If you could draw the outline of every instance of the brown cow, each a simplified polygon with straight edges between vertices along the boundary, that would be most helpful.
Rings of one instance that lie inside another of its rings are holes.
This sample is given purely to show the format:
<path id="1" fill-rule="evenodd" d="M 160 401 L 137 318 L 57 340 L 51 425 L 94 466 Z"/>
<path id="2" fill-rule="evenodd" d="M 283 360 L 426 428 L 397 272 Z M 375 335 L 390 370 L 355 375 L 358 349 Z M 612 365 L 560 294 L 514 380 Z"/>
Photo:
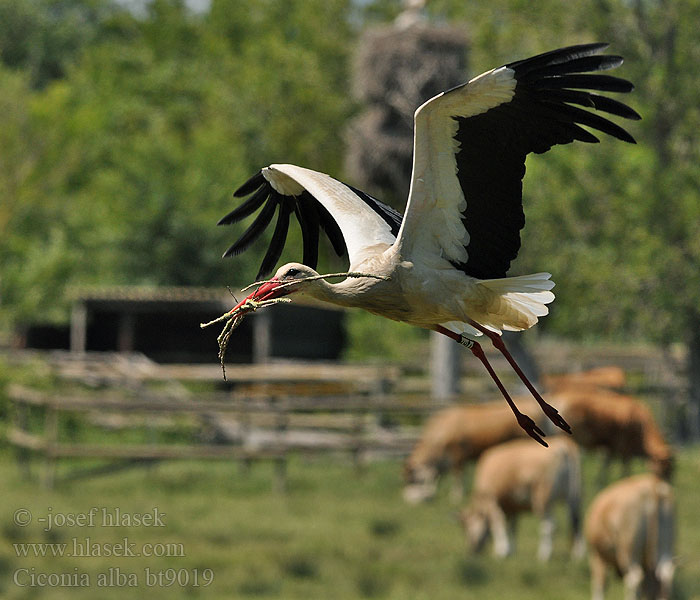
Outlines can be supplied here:
<path id="1" fill-rule="evenodd" d="M 406 484 L 403 495 L 406 501 L 416 503 L 433 497 L 436 491 L 439 478 L 450 469 L 455 477 L 452 494 L 454 500 L 458 501 L 463 495 L 464 469 L 467 462 L 477 458 L 487 449 L 502 442 L 525 435 L 507 405 L 499 402 L 476 405 L 459 405 L 444 409 L 433 415 L 426 424 L 420 439 L 404 465 L 404 477 Z"/>
<path id="2" fill-rule="evenodd" d="M 486 450 L 477 463 L 472 498 L 460 515 L 468 542 L 474 551 L 480 552 L 490 532 L 493 539 L 494 553 L 498 556 L 507 556 L 513 551 L 508 530 L 514 533 L 518 514 L 530 510 L 541 519 L 538 556 L 542 561 L 551 558 L 554 524 L 552 513 L 553 505 L 559 501 L 566 501 L 569 510 L 572 533 L 572 555 L 580 557 L 584 553 L 581 532 L 581 480 L 580 457 L 576 444 L 567 436 L 558 436 L 548 440 L 551 447 L 545 448 L 528 440 L 514 440 Z"/>
<path id="3" fill-rule="evenodd" d="M 649 459 L 653 472 L 666 479 L 670 479 L 673 466 L 673 452 L 660 431 L 649 409 L 640 401 L 635 398 L 600 388 L 584 388 L 578 389 L 569 388 L 551 396 L 552 400 L 571 427 L 575 441 L 585 448 L 591 449 L 602 448 L 606 453 L 600 475 L 601 484 L 606 481 L 609 464 L 613 456 L 622 458 L 624 474 L 629 474 L 630 459 L 634 457 L 643 457 Z"/>
<path id="4" fill-rule="evenodd" d="M 542 380 L 547 390 L 551 392 L 573 387 L 601 387 L 615 389 L 621 389 L 625 387 L 626 383 L 626 376 L 625 372 L 622 368 L 615 366 L 606 366 L 590 369 L 585 371 L 543 376 Z"/>
<path id="5" fill-rule="evenodd" d="M 674 533 L 674 504 L 671 486 L 653 474 L 645 474 L 620 480 L 599 493 L 590 506 L 586 519 L 585 533 L 590 549 L 592 600 L 603 600 L 607 567 L 611 567 L 623 578 L 627 599 L 638 598 L 642 592 L 649 600 L 670 598 L 674 568 L 672 553 Z"/>

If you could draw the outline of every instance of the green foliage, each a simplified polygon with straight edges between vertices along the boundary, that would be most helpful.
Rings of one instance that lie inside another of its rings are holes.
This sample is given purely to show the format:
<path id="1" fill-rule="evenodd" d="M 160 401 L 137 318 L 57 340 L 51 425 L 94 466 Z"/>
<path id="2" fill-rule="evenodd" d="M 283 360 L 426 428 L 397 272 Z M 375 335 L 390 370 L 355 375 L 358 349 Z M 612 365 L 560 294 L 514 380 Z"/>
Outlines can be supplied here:
<path id="1" fill-rule="evenodd" d="M 370 357 L 375 357 L 383 361 L 387 361 L 406 365 L 414 363 L 424 350 L 428 335 L 427 331 L 386 319 L 380 319 L 375 315 L 358 310 L 349 312 L 347 321 L 348 335 L 352 342 L 344 358 L 350 360 L 366 361 Z"/>

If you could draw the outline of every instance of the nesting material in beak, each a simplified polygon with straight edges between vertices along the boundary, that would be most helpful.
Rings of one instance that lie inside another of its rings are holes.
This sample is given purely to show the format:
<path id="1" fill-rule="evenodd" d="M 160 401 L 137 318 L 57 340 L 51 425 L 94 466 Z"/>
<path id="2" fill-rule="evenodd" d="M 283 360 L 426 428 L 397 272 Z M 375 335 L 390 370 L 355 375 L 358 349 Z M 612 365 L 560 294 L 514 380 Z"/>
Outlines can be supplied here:
<path id="1" fill-rule="evenodd" d="M 225 361 L 225 353 L 233 331 L 240 325 L 246 315 L 259 309 L 283 302 L 291 302 L 290 298 L 285 298 L 292 290 L 275 278 L 260 284 L 255 291 L 236 304 L 234 308 L 215 319 L 209 322 L 200 324 L 201 329 L 217 323 L 226 322 L 217 339 L 219 349 L 218 356 L 221 364 L 224 381 L 226 380 Z"/>

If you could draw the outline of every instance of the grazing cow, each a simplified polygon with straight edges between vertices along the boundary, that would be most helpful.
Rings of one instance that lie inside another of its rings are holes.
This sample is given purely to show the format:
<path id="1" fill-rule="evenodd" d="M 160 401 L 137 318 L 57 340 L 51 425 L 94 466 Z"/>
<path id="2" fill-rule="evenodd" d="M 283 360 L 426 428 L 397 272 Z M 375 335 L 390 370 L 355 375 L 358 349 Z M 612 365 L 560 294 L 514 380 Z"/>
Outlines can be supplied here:
<path id="1" fill-rule="evenodd" d="M 673 467 L 673 451 L 662 435 L 649 409 L 637 399 L 600 388 L 589 388 L 575 389 L 571 388 L 560 392 L 551 396 L 554 403 L 571 426 L 574 439 L 580 446 L 589 449 L 601 448 L 606 452 L 600 474 L 600 485 L 605 483 L 610 462 L 613 456 L 621 458 L 623 462 L 623 472 L 629 475 L 630 459 L 634 457 L 641 457 L 649 459 L 653 472 L 665 479 L 670 479 Z"/>
<path id="2" fill-rule="evenodd" d="M 477 405 L 458 405 L 439 411 L 429 419 L 417 444 L 404 465 L 404 477 L 406 484 L 403 495 L 406 501 L 416 503 L 433 497 L 437 489 L 437 482 L 446 471 L 451 470 L 454 476 L 452 495 L 456 502 L 463 497 L 464 469 L 467 462 L 477 458 L 487 449 L 495 445 L 514 438 L 523 436 L 524 432 L 513 418 L 509 408 L 500 402 Z"/>
<path id="3" fill-rule="evenodd" d="M 625 598 L 629 600 L 639 598 L 641 593 L 650 600 L 670 598 L 674 568 L 672 553 L 674 533 L 674 505 L 671 485 L 652 474 L 644 474 L 620 480 L 599 493 L 590 506 L 586 517 L 585 534 L 590 550 L 592 600 L 603 600 L 607 567 L 612 567 L 623 579 L 626 590 Z"/>
<path id="4" fill-rule="evenodd" d="M 625 387 L 626 383 L 626 376 L 625 372 L 622 368 L 615 366 L 604 366 L 585 371 L 553 375 L 545 375 L 542 379 L 547 390 L 551 392 L 559 391 L 565 389 L 587 387 L 601 387 L 615 389 L 621 389 Z"/>
<path id="5" fill-rule="evenodd" d="M 581 533 L 581 481 L 580 456 L 576 444 L 567 437 L 559 436 L 549 439 L 550 447 L 544 448 L 527 440 L 514 440 L 492 448 L 484 453 L 477 463 L 472 497 L 467 507 L 459 514 L 468 542 L 474 551 L 481 551 L 489 534 L 493 537 L 494 554 L 502 557 L 511 554 L 513 547 L 511 540 L 518 514 L 530 510 L 541 519 L 538 558 L 546 561 L 551 557 L 554 526 L 552 513 L 553 505 L 560 500 L 568 505 L 572 534 L 572 555 L 579 557 L 583 555 L 583 543 Z"/>

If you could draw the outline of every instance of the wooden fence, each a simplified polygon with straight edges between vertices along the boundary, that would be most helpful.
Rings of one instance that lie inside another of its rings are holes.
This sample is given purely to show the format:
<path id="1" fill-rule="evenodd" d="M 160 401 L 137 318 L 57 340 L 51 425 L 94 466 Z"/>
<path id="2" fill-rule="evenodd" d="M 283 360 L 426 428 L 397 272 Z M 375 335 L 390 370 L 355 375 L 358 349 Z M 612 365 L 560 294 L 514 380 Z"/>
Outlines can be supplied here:
<path id="1" fill-rule="evenodd" d="M 277 466 L 276 486 L 284 488 L 286 459 L 291 453 L 315 454 L 337 452 L 352 456 L 357 465 L 372 454 L 403 455 L 409 452 L 419 433 L 418 424 L 431 413 L 450 402 L 430 400 L 425 378 L 406 377 L 397 366 L 308 363 L 283 363 L 227 366 L 227 381 L 224 385 L 218 365 L 159 365 L 140 355 L 99 353 L 89 354 L 51 353 L 42 357 L 63 383 L 50 393 L 13 385 L 8 391 L 15 417 L 7 432 L 23 470 L 29 474 L 31 456 L 40 456 L 43 466 L 41 479 L 45 485 L 53 485 L 58 461 L 65 458 L 96 458 L 110 462 L 98 472 L 130 464 L 180 458 L 252 460 L 272 459 Z M 613 353 L 591 348 L 588 355 L 580 349 L 558 348 L 554 351 L 541 345 L 549 359 L 540 361 L 549 373 L 573 364 L 579 368 L 619 363 L 643 385 L 634 385 L 652 401 L 665 431 L 675 442 L 683 440 L 678 423 L 694 422 L 678 373 L 681 360 L 670 356 L 662 360 L 648 349 Z M 60 435 L 62 421 L 67 413 L 80 414 L 92 425 L 105 428 L 131 428 L 144 423 L 155 432 L 159 422 L 171 423 L 176 415 L 183 415 L 203 433 L 191 443 L 150 443 L 136 444 L 79 443 Z M 492 386 L 479 371 L 467 374 L 463 382 L 464 397 L 473 401 L 494 398 Z M 217 391 L 195 394 L 184 382 L 194 382 L 195 386 Z M 415 423 L 414 427 L 383 427 L 386 421 Z M 79 382 L 81 391 L 76 391 L 70 382 Z M 550 364 L 556 358 L 562 365 Z"/>
<path id="2" fill-rule="evenodd" d="M 49 393 L 13 384 L 7 391 L 13 406 L 14 420 L 7 433 L 9 442 L 16 447 L 18 461 L 22 470 L 29 475 L 31 455 L 38 455 L 43 461 L 41 480 L 45 486 L 52 486 L 56 478 L 56 463 L 63 458 L 109 459 L 121 465 L 165 459 L 223 459 L 244 461 L 272 459 L 276 462 L 276 487 L 284 489 L 287 457 L 293 453 L 308 455 L 332 452 L 348 453 L 359 466 L 366 457 L 377 454 L 394 456 L 407 454 L 417 439 L 418 427 L 384 427 L 381 422 L 388 420 L 396 422 L 405 415 L 425 415 L 438 408 L 425 397 L 403 397 L 362 393 L 331 396 L 296 396 L 271 394 L 268 388 L 264 394 L 237 394 L 212 392 L 191 397 L 182 397 L 142 390 L 131 395 L 113 389 L 94 393 Z M 133 444 L 85 443 L 62 439 L 59 421 L 67 413 L 82 414 L 88 422 L 104 427 L 128 428 L 145 422 L 151 427 L 158 423 L 158 416 L 170 421 L 177 415 L 188 415 L 191 422 L 210 433 L 194 443 L 155 443 Z M 30 419 L 30 410 L 41 414 L 41 424 L 37 426 L 35 417 Z"/>

